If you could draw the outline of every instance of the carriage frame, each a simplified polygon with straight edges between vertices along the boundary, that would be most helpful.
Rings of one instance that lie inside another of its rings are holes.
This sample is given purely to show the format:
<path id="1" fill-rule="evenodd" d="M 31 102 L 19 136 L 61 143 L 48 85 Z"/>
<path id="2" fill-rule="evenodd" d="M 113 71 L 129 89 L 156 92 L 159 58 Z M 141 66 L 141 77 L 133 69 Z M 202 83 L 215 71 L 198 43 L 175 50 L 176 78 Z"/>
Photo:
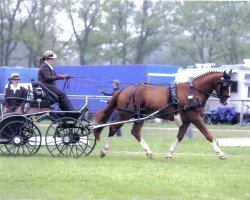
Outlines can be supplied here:
<path id="1" fill-rule="evenodd" d="M 48 152 L 54 157 L 64 156 L 67 157 L 73 157 L 77 158 L 83 155 L 87 156 L 92 152 L 96 144 L 96 140 L 91 130 L 89 121 L 85 119 L 85 115 L 88 110 L 88 102 L 86 101 L 82 108 L 76 111 L 64 111 L 56 110 L 52 107 L 56 100 L 55 95 L 42 84 L 33 80 L 32 82 L 33 89 L 29 91 L 27 99 L 15 98 L 21 100 L 26 101 L 26 105 L 28 105 L 27 113 L 9 113 L 3 114 L 3 102 L 9 99 L 14 99 L 12 98 L 5 98 L 0 100 L 0 153 L 4 155 L 21 156 L 28 156 L 36 154 L 42 145 L 46 145 Z M 42 122 L 47 127 L 46 132 L 42 134 L 38 124 Z M 40 96 L 35 93 L 39 90 Z"/>

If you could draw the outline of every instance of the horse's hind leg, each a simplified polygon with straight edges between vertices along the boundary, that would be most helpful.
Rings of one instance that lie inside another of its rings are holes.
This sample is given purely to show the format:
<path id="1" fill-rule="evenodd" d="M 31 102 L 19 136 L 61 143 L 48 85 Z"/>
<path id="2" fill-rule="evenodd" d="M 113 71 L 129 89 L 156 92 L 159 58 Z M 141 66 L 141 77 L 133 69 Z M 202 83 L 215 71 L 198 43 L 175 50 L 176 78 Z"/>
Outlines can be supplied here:
<path id="1" fill-rule="evenodd" d="M 122 127 L 123 124 L 115 124 L 117 125 L 113 125 L 109 127 L 109 134 L 103 149 L 101 150 L 100 155 L 102 157 L 104 157 L 107 153 L 110 148 L 112 141 L 113 137 L 118 130 L 118 129 Z"/>
<path id="2" fill-rule="evenodd" d="M 183 123 L 182 126 L 179 127 L 179 129 L 178 134 L 176 139 L 169 149 L 167 153 L 167 154 L 166 158 L 171 159 L 174 152 L 179 142 L 181 142 L 181 141 L 183 138 L 187 129 L 190 124 L 191 123 Z"/>
<path id="3" fill-rule="evenodd" d="M 148 145 L 141 136 L 141 129 L 144 123 L 144 121 L 139 121 L 141 122 L 134 122 L 133 127 L 131 131 L 132 134 L 141 145 L 146 152 L 146 154 L 149 158 L 153 158 L 152 157 L 153 154 L 149 146 Z"/>

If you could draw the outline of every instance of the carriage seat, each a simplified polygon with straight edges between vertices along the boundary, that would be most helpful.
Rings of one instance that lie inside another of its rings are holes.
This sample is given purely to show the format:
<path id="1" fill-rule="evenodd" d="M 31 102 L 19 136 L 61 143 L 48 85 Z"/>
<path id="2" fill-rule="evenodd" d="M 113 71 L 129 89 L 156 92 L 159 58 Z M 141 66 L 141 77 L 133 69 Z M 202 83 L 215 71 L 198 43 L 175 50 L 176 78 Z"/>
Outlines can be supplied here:
<path id="1" fill-rule="evenodd" d="M 33 99 L 30 103 L 31 105 L 29 106 L 34 107 L 51 108 L 54 103 L 59 101 L 59 99 L 57 95 L 46 87 L 44 84 L 38 81 L 32 80 L 31 82 L 33 90 Z"/>

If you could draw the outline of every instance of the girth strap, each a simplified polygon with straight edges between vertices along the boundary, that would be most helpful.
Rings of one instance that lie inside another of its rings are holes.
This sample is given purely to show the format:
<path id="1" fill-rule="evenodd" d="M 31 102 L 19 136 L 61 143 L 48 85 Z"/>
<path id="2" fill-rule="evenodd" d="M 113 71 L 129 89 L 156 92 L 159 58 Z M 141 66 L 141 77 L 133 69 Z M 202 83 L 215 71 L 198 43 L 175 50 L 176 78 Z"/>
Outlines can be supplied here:
<path id="1" fill-rule="evenodd" d="M 195 103 L 188 105 L 184 106 L 184 110 L 186 110 L 194 108 L 204 107 L 206 104 L 206 102 L 197 102 L 199 103 Z"/>
<path id="2" fill-rule="evenodd" d="M 134 113 L 135 117 L 138 117 L 138 119 L 141 115 L 141 89 L 140 92 L 138 107 L 136 104 L 135 96 L 136 90 L 143 84 L 137 84 L 139 85 L 135 85 L 132 92 L 131 93 L 127 101 L 126 105 L 124 109 L 122 108 L 117 108 L 117 110 L 125 111 Z M 131 99 L 133 104 L 134 110 L 129 110 L 128 107 L 131 101 Z"/>
<path id="3" fill-rule="evenodd" d="M 128 109 L 128 107 L 132 98 L 133 101 L 133 104 L 136 111 L 135 99 L 134 96 L 135 96 L 136 88 L 137 90 L 138 86 L 137 84 L 133 89 L 133 90 L 130 95 L 128 99 L 126 104 L 125 109 Z"/>
<path id="4" fill-rule="evenodd" d="M 177 107 L 177 106 L 179 102 L 179 100 L 177 96 L 177 90 L 176 83 L 174 82 L 170 82 L 169 85 L 169 102 L 167 103 L 172 104 L 173 104 L 173 106 L 176 111 L 177 112 L 174 112 L 176 116 L 178 114 Z"/>
<path id="5" fill-rule="evenodd" d="M 179 102 L 178 98 L 177 97 L 177 92 L 176 83 L 172 82 L 171 82 L 169 84 L 169 98 L 170 104 L 172 102 L 177 105 Z"/>

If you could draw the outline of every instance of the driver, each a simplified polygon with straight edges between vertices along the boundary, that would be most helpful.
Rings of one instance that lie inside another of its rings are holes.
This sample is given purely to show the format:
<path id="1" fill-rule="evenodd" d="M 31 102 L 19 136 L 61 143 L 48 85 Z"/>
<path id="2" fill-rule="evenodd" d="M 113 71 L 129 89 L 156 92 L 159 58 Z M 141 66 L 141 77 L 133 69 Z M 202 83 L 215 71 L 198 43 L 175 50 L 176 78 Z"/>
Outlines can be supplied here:
<path id="1" fill-rule="evenodd" d="M 45 51 L 41 59 L 40 59 L 38 75 L 38 81 L 42 83 L 58 96 L 59 100 L 59 108 L 64 111 L 73 111 L 74 109 L 71 103 L 66 94 L 62 91 L 58 89 L 55 81 L 61 79 L 66 79 L 70 77 L 70 75 L 66 74 L 57 75 L 54 70 L 53 65 L 54 59 L 58 57 L 57 56 L 53 51 L 49 50 L 47 51 Z"/>

